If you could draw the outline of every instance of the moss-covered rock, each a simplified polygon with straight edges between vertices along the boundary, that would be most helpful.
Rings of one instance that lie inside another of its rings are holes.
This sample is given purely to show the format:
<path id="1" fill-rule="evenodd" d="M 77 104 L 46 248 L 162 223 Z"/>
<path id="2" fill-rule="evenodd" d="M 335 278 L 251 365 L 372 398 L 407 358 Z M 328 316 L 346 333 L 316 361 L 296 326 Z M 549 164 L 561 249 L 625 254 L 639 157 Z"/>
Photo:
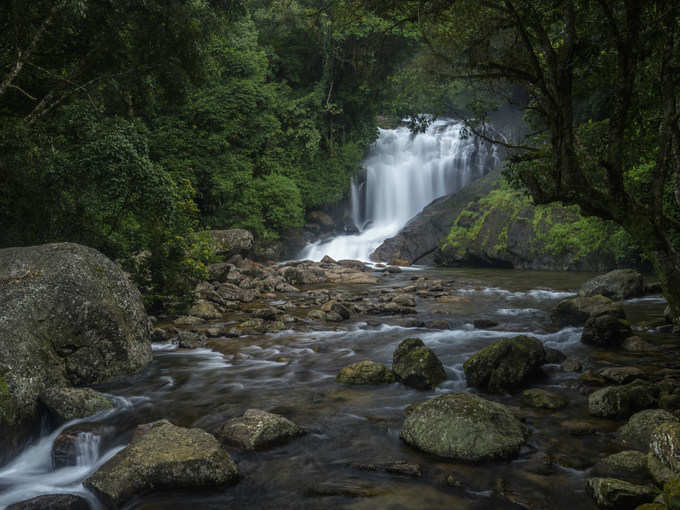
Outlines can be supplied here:
<path id="1" fill-rule="evenodd" d="M 440 265 L 461 265 L 478 264 L 529 269 L 597 271 L 609 270 L 627 261 L 636 261 L 638 256 L 629 237 L 623 230 L 611 223 L 594 218 L 581 216 L 577 207 L 567 207 L 557 204 L 534 206 L 527 196 L 498 181 L 495 188 L 482 197 L 473 199 L 458 213 L 436 259 Z"/>
<path id="2" fill-rule="evenodd" d="M 85 487 L 91 490 L 110 508 L 117 508 L 134 496 L 155 490 L 172 489 L 197 489 L 234 484 L 238 478 L 238 469 L 229 455 L 212 435 L 199 429 L 188 429 L 175 426 L 166 420 L 147 425 L 139 427 L 131 443 L 106 463 L 84 482 Z"/>
<path id="3" fill-rule="evenodd" d="M 675 473 L 680 474 L 680 422 L 668 422 L 657 426 L 654 430 L 651 435 L 649 448 L 651 452 L 663 465 Z"/>
<path id="4" fill-rule="evenodd" d="M 588 493 L 600 508 L 620 510 L 633 510 L 639 505 L 653 501 L 659 491 L 654 487 L 643 485 L 636 485 L 625 481 L 612 478 L 588 478 L 585 483 L 586 492 Z"/>
<path id="5" fill-rule="evenodd" d="M 676 477 L 664 483 L 663 492 L 663 496 L 665 505 L 668 510 L 680 510 L 680 477 Z"/>
<path id="6" fill-rule="evenodd" d="M 632 335 L 632 331 L 628 322 L 614 315 L 608 314 L 592 317 L 587 320 L 584 326 L 581 338 L 581 343 L 603 347 L 619 347 L 624 341 L 628 337 Z"/>
<path id="7" fill-rule="evenodd" d="M 612 299 L 618 301 L 642 295 L 644 291 L 642 275 L 637 271 L 630 269 L 619 269 L 596 277 L 586 282 L 579 291 L 579 295 L 585 297 L 601 295 Z"/>
<path id="8" fill-rule="evenodd" d="M 583 326 L 589 318 L 607 314 L 621 318 L 625 318 L 623 308 L 620 303 L 615 303 L 609 298 L 602 296 L 583 297 L 579 296 L 577 297 L 564 299 L 558 303 L 551 313 L 552 322 L 559 327 L 576 326 Z"/>
<path id="9" fill-rule="evenodd" d="M 340 370 L 336 377 L 337 381 L 344 384 L 365 385 L 392 383 L 396 381 L 396 377 L 394 373 L 382 363 L 377 363 L 369 360 L 365 360 L 350 365 Z"/>
<path id="10" fill-rule="evenodd" d="M 393 360 L 392 369 L 398 380 L 407 385 L 419 389 L 430 389 L 438 385 L 446 379 L 446 375 L 442 363 L 433 351 L 429 348 L 418 338 L 407 338 L 399 344 L 393 355 Z"/>
<path id="11" fill-rule="evenodd" d="M 629 450 L 610 455 L 599 461 L 593 468 L 591 473 L 593 476 L 600 477 L 622 479 L 631 482 L 648 482 L 650 477 L 647 465 L 647 455 L 642 452 L 634 450 Z"/>
<path id="12" fill-rule="evenodd" d="M 117 265 L 97 251 L 77 244 L 61 243 L 31 247 L 2 249 L 0 254 L 0 353 L 0 437 L 6 439 L 8 430 L 25 430 L 17 425 L 37 416 L 39 394 L 49 387 L 81 386 L 105 382 L 117 376 L 136 372 L 151 360 L 150 329 L 140 294 Z"/>
<path id="13" fill-rule="evenodd" d="M 568 399 L 564 396 L 541 389 L 534 388 L 523 391 L 521 395 L 521 401 L 524 406 L 554 410 L 565 408 L 568 404 Z"/>
<path id="14" fill-rule="evenodd" d="M 56 494 L 52 495 L 46 495 L 40 496 L 8 506 L 6 510 L 90 510 L 90 503 L 85 499 L 79 496 L 68 494 Z"/>
<path id="15" fill-rule="evenodd" d="M 678 420 L 675 416 L 667 411 L 660 409 L 649 409 L 638 412 L 631 416 L 627 423 L 617 430 L 617 437 L 627 447 L 634 448 L 646 452 L 649 448 L 650 439 L 655 428 L 663 423 L 672 422 L 677 422 Z"/>
<path id="16" fill-rule="evenodd" d="M 110 409 L 114 407 L 113 402 L 106 396 L 96 391 L 89 388 L 49 388 L 41 393 L 40 400 L 60 423 L 67 422 L 75 419 L 82 418 Z"/>
<path id="17" fill-rule="evenodd" d="M 305 434 L 304 430 L 294 423 L 283 416 L 256 409 L 248 409 L 243 416 L 231 419 L 224 423 L 216 434 L 224 443 L 247 450 L 260 450 L 283 444 L 295 438 Z"/>
<path id="18" fill-rule="evenodd" d="M 476 395 L 468 393 L 456 393 L 436 397 L 415 407 L 405 420 L 401 432 L 401 438 L 407 443 L 421 450 L 439 456 L 458 460 L 475 462 L 488 460 L 510 458 L 516 455 L 529 436 L 528 430 L 513 414 L 508 408 L 500 404 L 486 400 Z"/>
<path id="19" fill-rule="evenodd" d="M 465 362 L 463 368 L 468 385 L 495 393 L 504 393 L 516 389 L 540 373 L 540 367 L 545 363 L 545 351 L 542 343 L 536 338 L 525 336 L 518 336 L 499 340 L 479 351 Z"/>
<path id="20" fill-rule="evenodd" d="M 659 389 L 655 385 L 641 381 L 635 381 L 623 386 L 609 386 L 596 391 L 589 395 L 588 402 L 589 411 L 592 415 L 604 417 L 617 418 L 625 418 L 641 410 L 653 407 L 657 402 L 659 393 Z"/>

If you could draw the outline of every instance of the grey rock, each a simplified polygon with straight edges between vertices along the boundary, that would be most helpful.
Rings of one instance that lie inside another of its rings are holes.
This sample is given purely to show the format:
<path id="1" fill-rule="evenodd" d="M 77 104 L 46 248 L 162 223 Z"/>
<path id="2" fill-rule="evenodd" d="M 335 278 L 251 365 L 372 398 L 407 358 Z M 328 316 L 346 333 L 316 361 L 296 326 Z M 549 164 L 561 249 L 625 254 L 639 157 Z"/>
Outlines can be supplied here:
<path id="1" fill-rule="evenodd" d="M 225 260 L 237 254 L 244 256 L 248 255 L 253 248 L 254 244 L 254 237 L 249 231 L 241 229 L 232 229 L 228 230 L 211 230 L 207 231 L 212 240 L 214 250 L 217 255 L 221 256 Z"/>
<path id="2" fill-rule="evenodd" d="M 636 450 L 629 450 L 610 455 L 599 461 L 592 469 L 591 474 L 596 477 L 612 478 L 621 479 L 631 482 L 645 483 L 649 481 L 650 476 L 647 466 L 647 454 Z"/>
<path id="3" fill-rule="evenodd" d="M 89 388 L 48 388 L 41 393 L 40 400 L 60 423 L 67 422 L 75 419 L 82 418 L 113 408 L 113 402 L 106 396 L 96 391 Z"/>
<path id="4" fill-rule="evenodd" d="M 286 443 L 297 437 L 305 434 L 304 430 L 283 416 L 256 409 L 248 409 L 242 417 L 230 419 L 221 426 L 216 435 L 225 443 L 247 450 L 262 450 Z"/>
<path id="5" fill-rule="evenodd" d="M 582 326 L 591 317 L 596 317 L 602 315 L 610 315 L 625 319 L 625 317 L 622 305 L 614 302 L 610 299 L 601 295 L 586 297 L 580 296 L 572 298 L 568 298 L 560 301 L 551 313 L 552 322 L 559 327 Z"/>
<path id="6" fill-rule="evenodd" d="M 600 508 L 620 510 L 633 510 L 640 505 L 646 503 L 653 501 L 659 491 L 654 487 L 643 485 L 636 485 L 625 481 L 612 478 L 588 478 L 585 483 L 586 491 Z"/>
<path id="7" fill-rule="evenodd" d="M 507 407 L 484 399 L 471 393 L 457 393 L 439 396 L 415 407 L 406 418 L 401 431 L 401 438 L 409 444 L 423 451 L 442 457 L 471 462 L 510 458 L 516 455 L 529 436 L 528 430 Z"/>
<path id="8" fill-rule="evenodd" d="M 643 294 L 644 290 L 642 275 L 637 271 L 630 269 L 621 269 L 612 271 L 603 275 L 598 276 L 590 280 L 583 285 L 579 291 L 579 295 L 586 297 L 597 295 L 602 295 L 617 301 L 639 296 Z"/>
<path id="9" fill-rule="evenodd" d="M 617 437 L 621 441 L 628 447 L 644 451 L 648 450 L 652 433 L 661 423 L 678 422 L 678 419 L 672 414 L 667 411 L 660 409 L 649 409 L 638 412 L 632 415 L 626 424 L 619 428 L 617 432 Z"/>
<path id="10" fill-rule="evenodd" d="M 91 506 L 87 500 L 79 496 L 68 494 L 56 494 L 52 495 L 46 495 L 40 496 L 18 503 L 13 504 L 7 507 L 7 510 L 90 510 Z"/>
<path id="11" fill-rule="evenodd" d="M 377 363 L 369 360 L 365 360 L 350 365 L 341 369 L 336 378 L 338 382 L 346 384 L 363 385 L 392 383 L 396 381 L 396 377 L 394 373 L 382 363 Z"/>
<path id="12" fill-rule="evenodd" d="M 657 426 L 651 434 L 649 446 L 650 451 L 661 464 L 680 476 L 680 422 L 676 421 L 663 423 Z"/>
<path id="13" fill-rule="evenodd" d="M 563 408 L 567 406 L 569 401 L 566 397 L 555 393 L 540 389 L 529 389 L 522 392 L 521 399 L 522 404 L 531 407 L 555 410 Z"/>
<path id="14" fill-rule="evenodd" d="M 640 381 L 635 381 L 623 386 L 609 386 L 598 390 L 589 395 L 588 402 L 589 411 L 592 415 L 604 417 L 619 418 L 626 418 L 639 411 L 655 406 L 658 400 L 659 390 L 655 385 Z"/>
<path id="15" fill-rule="evenodd" d="M 239 476 L 237 467 L 229 455 L 215 438 L 203 430 L 178 427 L 165 420 L 156 422 L 138 427 L 131 443 L 102 466 L 84 482 L 84 486 L 95 493 L 109 508 L 118 508 L 134 496 L 152 490 L 175 489 L 196 489 L 229 485 L 235 483 Z"/>
<path id="16" fill-rule="evenodd" d="M 581 343 L 603 347 L 617 347 L 621 345 L 627 337 L 631 336 L 632 332 L 628 323 L 624 320 L 610 314 L 590 317 L 585 323 L 581 338 Z"/>

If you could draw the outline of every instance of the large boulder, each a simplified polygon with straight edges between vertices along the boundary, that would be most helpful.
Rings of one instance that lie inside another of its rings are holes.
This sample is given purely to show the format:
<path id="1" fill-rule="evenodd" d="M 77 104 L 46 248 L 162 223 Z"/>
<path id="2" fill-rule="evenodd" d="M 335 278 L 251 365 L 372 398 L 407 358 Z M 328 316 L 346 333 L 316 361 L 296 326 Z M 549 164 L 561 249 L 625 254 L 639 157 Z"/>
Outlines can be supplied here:
<path id="1" fill-rule="evenodd" d="M 176 426 L 164 419 L 155 423 L 139 426 L 131 443 L 106 463 L 84 482 L 84 486 L 95 493 L 108 508 L 118 508 L 134 496 L 155 490 L 176 489 L 196 489 L 228 485 L 236 482 L 238 478 L 238 470 L 234 462 L 215 437 L 200 429 L 188 429 Z"/>
<path id="2" fill-rule="evenodd" d="M 8 429 L 23 430 L 18 424 L 35 418 L 38 411 L 38 396 L 49 387 L 81 386 L 102 383 L 120 375 L 136 373 L 151 360 L 150 327 L 139 293 L 116 264 L 94 249 L 71 243 L 60 243 L 32 247 L 0 249 L 0 356 L 0 437 L 6 438 Z"/>
<path id="3" fill-rule="evenodd" d="M 591 471 L 591 475 L 598 477 L 622 479 L 631 482 L 645 482 L 649 481 L 650 477 L 647 466 L 647 454 L 636 450 L 628 450 L 608 456 L 598 461 Z"/>
<path id="4" fill-rule="evenodd" d="M 392 369 L 398 380 L 409 386 L 419 389 L 431 389 L 446 379 L 446 375 L 442 363 L 433 351 L 429 348 L 418 338 L 407 338 L 399 344 L 393 355 L 393 360 Z"/>
<path id="5" fill-rule="evenodd" d="M 644 485 L 636 485 L 625 481 L 612 478 L 588 478 L 585 483 L 586 491 L 600 508 L 618 510 L 633 510 L 640 505 L 653 501 L 659 492 L 655 487 Z"/>
<path id="6" fill-rule="evenodd" d="M 340 370 L 336 378 L 337 381 L 344 384 L 361 385 L 370 385 L 392 383 L 396 381 L 396 375 L 388 368 L 384 364 L 375 362 L 368 360 L 358 362 L 354 363 Z"/>
<path id="7" fill-rule="evenodd" d="M 637 271 L 630 269 L 619 269 L 596 277 L 586 282 L 579 291 L 579 295 L 585 297 L 598 295 L 602 295 L 612 299 L 618 301 L 642 295 L 644 291 L 642 275 Z"/>
<path id="8" fill-rule="evenodd" d="M 471 393 L 454 393 L 440 396 L 418 405 L 410 412 L 403 425 L 400 437 L 409 444 L 423 451 L 442 457 L 471 462 L 510 458 L 516 455 L 529 436 L 528 430 L 512 413 L 507 407 L 484 399 Z"/>
<path id="9" fill-rule="evenodd" d="M 617 432 L 617 437 L 628 447 L 644 451 L 648 450 L 651 437 L 655 428 L 663 423 L 672 422 L 678 422 L 677 418 L 669 412 L 661 409 L 648 409 L 635 413 Z"/>
<path id="10" fill-rule="evenodd" d="M 467 360 L 463 366 L 465 375 L 468 385 L 495 393 L 505 393 L 519 387 L 527 381 L 541 372 L 541 367 L 545 362 L 545 351 L 542 343 L 536 338 L 525 336 L 518 336 L 499 340 L 479 351 Z"/>
<path id="11" fill-rule="evenodd" d="M 227 259 L 234 255 L 248 255 L 253 248 L 254 244 L 254 237 L 249 231 L 242 229 L 230 229 L 228 230 L 212 230 L 206 231 L 212 240 L 212 244 L 216 254 L 222 258 Z"/>
<path id="12" fill-rule="evenodd" d="M 612 314 L 605 314 L 603 315 L 590 317 L 586 322 L 584 326 L 581 338 L 581 342 L 585 344 L 601 347 L 617 347 L 621 346 L 626 338 L 632 335 L 632 332 L 628 322 Z"/>
<path id="13" fill-rule="evenodd" d="M 590 317 L 595 317 L 607 314 L 621 318 L 625 318 L 623 308 L 620 303 L 615 303 L 610 299 L 600 295 L 587 297 L 579 296 L 562 300 L 556 306 L 551 313 L 552 320 L 558 327 L 577 326 L 583 326 Z"/>
<path id="14" fill-rule="evenodd" d="M 602 388 L 589 395 L 588 400 L 588 406 L 590 414 L 601 417 L 616 418 L 626 418 L 639 411 L 655 406 L 658 400 L 659 392 L 659 388 L 652 384 L 637 380 L 624 386 L 610 386 Z"/>
<path id="15" fill-rule="evenodd" d="M 224 443 L 247 450 L 261 450 L 286 443 L 295 438 L 305 434 L 303 429 L 283 416 L 256 409 L 248 409 L 243 416 L 231 419 L 224 423 L 216 434 Z"/>

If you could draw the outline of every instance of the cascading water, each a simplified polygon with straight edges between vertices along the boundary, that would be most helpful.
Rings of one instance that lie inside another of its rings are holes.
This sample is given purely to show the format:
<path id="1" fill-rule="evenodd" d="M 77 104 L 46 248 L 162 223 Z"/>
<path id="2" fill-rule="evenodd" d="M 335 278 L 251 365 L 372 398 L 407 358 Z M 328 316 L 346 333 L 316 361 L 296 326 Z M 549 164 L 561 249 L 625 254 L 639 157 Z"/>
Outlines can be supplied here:
<path id="1" fill-rule="evenodd" d="M 329 241 L 310 244 L 302 251 L 301 258 L 318 261 L 326 255 L 339 259 L 355 259 L 368 261 L 371 253 L 385 240 L 397 234 L 409 220 L 435 199 L 455 192 L 490 171 L 499 161 L 496 151 L 478 137 L 464 137 L 461 133 L 462 123 L 451 120 L 437 120 L 430 125 L 426 132 L 413 135 L 406 126 L 395 129 L 381 129 L 379 138 L 370 154 L 363 163 L 367 174 L 364 182 L 353 181 L 351 193 L 352 220 L 360 233 L 352 235 L 342 235 Z"/>

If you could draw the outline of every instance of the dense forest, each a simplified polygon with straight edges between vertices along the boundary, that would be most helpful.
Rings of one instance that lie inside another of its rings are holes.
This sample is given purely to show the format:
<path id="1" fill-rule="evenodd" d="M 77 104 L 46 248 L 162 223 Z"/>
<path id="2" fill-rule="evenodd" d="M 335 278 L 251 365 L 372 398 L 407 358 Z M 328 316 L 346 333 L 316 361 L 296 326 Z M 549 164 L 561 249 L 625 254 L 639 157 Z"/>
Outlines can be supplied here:
<path id="1" fill-rule="evenodd" d="M 679 8 L 673 3 L 649 0 L 539 3 L 503 0 L 485 2 L 422 0 L 363 1 L 355 0 L 174 0 L 170 1 L 8 0 L 0 11 L 0 131 L 0 247 L 66 240 L 87 244 L 122 262 L 148 292 L 150 304 L 169 306 L 168 297 L 184 293 L 186 277 L 200 274 L 211 254 L 199 232 L 207 228 L 245 227 L 263 241 L 272 240 L 303 224 L 306 211 L 339 201 L 377 134 L 377 115 L 411 116 L 414 130 L 428 121 L 416 113 L 467 114 L 470 131 L 489 139 L 485 115 L 504 104 L 520 101 L 530 134 L 522 140 L 495 140 L 509 151 L 508 179 L 540 204 L 559 201 L 621 225 L 637 242 L 662 279 L 673 311 L 680 312 L 680 260 L 678 253 L 680 162 L 680 133 L 677 104 L 680 77 Z"/>

